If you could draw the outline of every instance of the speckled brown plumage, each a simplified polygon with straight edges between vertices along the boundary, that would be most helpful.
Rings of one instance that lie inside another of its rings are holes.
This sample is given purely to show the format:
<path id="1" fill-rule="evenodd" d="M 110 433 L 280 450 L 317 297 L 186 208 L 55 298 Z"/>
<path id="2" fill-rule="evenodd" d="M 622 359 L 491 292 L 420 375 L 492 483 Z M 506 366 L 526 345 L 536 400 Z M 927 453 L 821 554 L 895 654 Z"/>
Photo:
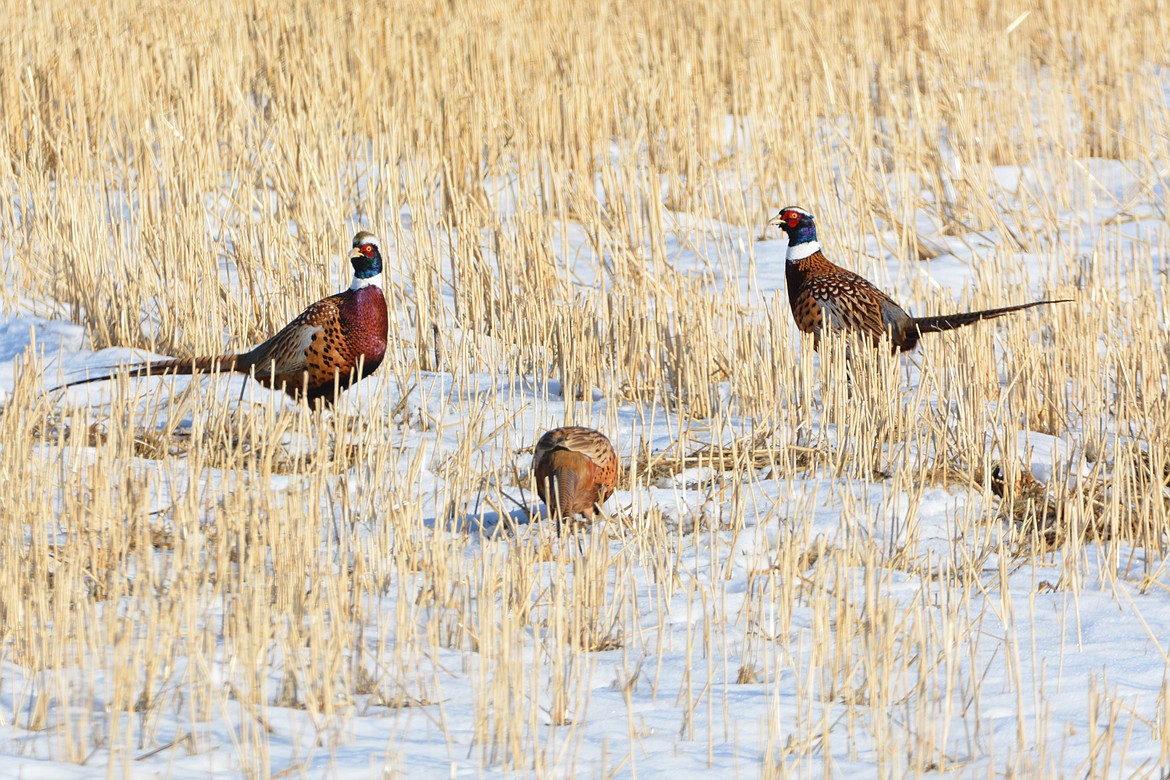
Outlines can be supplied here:
<path id="1" fill-rule="evenodd" d="M 876 344 L 884 338 L 890 338 L 893 348 L 903 351 L 914 350 L 922 333 L 941 332 L 1024 309 L 1061 302 L 1066 300 L 1046 300 L 986 310 L 914 318 L 887 295 L 862 277 L 829 261 L 819 247 L 812 214 L 796 207 L 786 207 L 771 221 L 789 236 L 788 259 L 786 265 L 786 280 L 791 310 L 798 329 L 819 338 L 824 329 L 865 334 Z"/>
<path id="2" fill-rule="evenodd" d="M 132 378 L 169 374 L 180 375 L 217 371 L 221 372 L 254 373 L 255 379 L 266 387 L 282 389 L 294 399 L 331 404 L 340 392 L 378 369 L 385 355 L 388 329 L 388 315 L 385 299 L 379 285 L 382 269 L 382 260 L 376 237 L 363 230 L 354 237 L 351 258 L 355 275 L 350 289 L 314 303 L 270 339 L 244 353 L 168 360 L 129 369 L 125 375 Z M 65 387 L 110 379 L 111 374 L 67 383 Z"/>
<path id="3" fill-rule="evenodd" d="M 613 492 L 617 481 L 618 459 L 612 443 L 605 435 L 591 428 L 574 426 L 554 429 L 544 434 L 536 444 L 533 463 L 538 494 L 553 516 L 559 521 L 577 514 L 593 516 Z"/>

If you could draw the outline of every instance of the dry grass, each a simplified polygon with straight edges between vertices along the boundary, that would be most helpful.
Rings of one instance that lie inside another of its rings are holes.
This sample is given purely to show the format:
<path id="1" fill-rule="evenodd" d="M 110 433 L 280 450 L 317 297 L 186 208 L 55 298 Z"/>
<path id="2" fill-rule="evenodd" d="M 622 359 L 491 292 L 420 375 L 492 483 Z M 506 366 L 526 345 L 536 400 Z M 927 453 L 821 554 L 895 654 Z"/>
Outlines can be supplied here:
<path id="1" fill-rule="evenodd" d="M 1034 9 L 982 3 L 563 2 L 370 5 L 4 2 L 0 17 L 21 20 L 0 35 L 0 245 L 5 253 L 4 309 L 56 315 L 83 324 L 94 347 L 133 346 L 170 354 L 210 353 L 256 343 L 347 276 L 343 250 L 356 225 L 374 228 L 391 248 L 386 290 L 398 346 L 372 382 L 327 416 L 279 406 L 223 404 L 205 381 L 182 392 L 120 384 L 108 407 L 72 408 L 42 394 L 41 363 L 24 364 L 0 417 L 0 662 L 22 670 L 0 722 L 42 735 L 42 754 L 82 764 L 100 749 L 125 770 L 161 747 L 198 755 L 212 749 L 207 723 L 231 713 L 236 768 L 259 777 L 308 773 L 309 764 L 272 762 L 273 710 L 303 709 L 314 728 L 305 749 L 336 750 L 354 717 L 380 708 L 416 716 L 476 763 L 543 776 L 636 771 L 648 726 L 645 697 L 676 716 L 681 740 L 761 751 L 768 775 L 798 774 L 855 743 L 886 774 L 961 769 L 949 723 L 980 714 L 985 643 L 971 592 L 1002 593 L 1012 568 L 1068 553 L 1062 587 L 1077 588 L 1084 544 L 1119 542 L 1151 554 L 1101 576 L 1154 580 L 1169 528 L 1168 303 L 1151 282 L 1151 257 L 1167 257 L 1166 232 L 1119 241 L 1135 209 L 1167 188 L 1170 122 L 1164 96 L 1170 16 L 1142 2 L 1044 4 Z M 1031 253 L 1047 256 L 1040 291 L 1077 303 L 923 342 L 915 391 L 905 394 L 905 363 L 879 354 L 846 377 L 842 354 L 795 342 L 783 290 L 760 294 L 756 244 L 773 209 L 794 201 L 813 208 L 833 254 L 924 314 L 952 306 L 920 266 L 941 251 L 916 220 L 924 212 L 947 237 L 999 236 L 997 249 L 982 247 L 965 306 L 1018 300 Z M 563 421 L 614 429 L 637 420 L 614 516 L 560 541 L 505 521 L 532 498 L 520 454 L 537 436 L 517 420 L 549 418 L 564 398 Z M 605 756 L 582 755 L 597 652 L 614 656 L 630 739 Z M 913 518 L 926 491 L 940 485 L 975 495 L 955 515 L 954 561 L 933 569 Z M 1077 444 L 1041 483 L 1020 462 L 1020 437 L 1037 432 Z M 767 723 L 739 738 L 727 690 L 757 684 L 777 702 Z M 850 488 L 856 481 L 881 484 L 907 525 L 887 547 L 869 537 L 881 512 Z M 1006 772 L 1055 774 L 1059 750 L 1019 734 Z M 794 485 L 805 478 L 834 492 L 844 533 L 830 541 L 812 531 L 823 505 Z M 1132 725 L 1103 681 L 1091 698 L 1103 746 Z M 1135 184 L 1120 194 L 1100 188 L 1086 159 L 1124 160 Z M 736 542 L 756 536 L 743 603 L 727 601 Z M 926 583 L 909 606 L 882 594 L 907 573 Z M 473 698 L 471 733 L 448 726 L 452 696 Z M 1093 227 L 1099 240 L 1091 257 L 1069 252 L 1062 237 Z M 1085 774 L 1117 772 L 1126 756 L 1102 749 L 1085 763 Z M 1028 165 L 1040 176 L 1005 184 L 1002 166 Z M 875 266 L 865 252 L 895 253 L 901 264 Z M 1020 648 L 1005 640 L 1001 664 L 1020 664 Z M 686 660 L 682 679 L 664 670 L 662 657 Z M 1170 761 L 1166 717 L 1152 726 Z M 724 282 L 748 268 L 751 290 Z"/>

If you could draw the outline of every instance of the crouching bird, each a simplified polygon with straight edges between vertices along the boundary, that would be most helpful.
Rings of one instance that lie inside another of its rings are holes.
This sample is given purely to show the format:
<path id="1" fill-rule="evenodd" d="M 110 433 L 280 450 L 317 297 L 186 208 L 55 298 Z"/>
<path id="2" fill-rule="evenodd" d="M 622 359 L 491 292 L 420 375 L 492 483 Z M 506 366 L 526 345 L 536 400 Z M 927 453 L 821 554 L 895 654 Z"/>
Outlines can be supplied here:
<path id="1" fill-rule="evenodd" d="M 592 517 L 613 492 L 617 481 L 618 459 L 612 443 L 605 435 L 591 428 L 573 426 L 553 429 L 544 434 L 536 444 L 533 463 L 538 494 L 549 510 L 549 514 L 557 519 L 558 527 L 571 516 L 580 514 Z"/>
<path id="2" fill-rule="evenodd" d="M 167 360 L 131 367 L 124 373 L 128 378 L 218 372 L 254 374 L 255 379 L 268 388 L 281 389 L 294 399 L 302 399 L 312 406 L 318 401 L 330 406 L 344 389 L 374 372 L 383 360 L 387 346 L 388 314 L 386 302 L 381 288 L 383 262 L 378 240 L 372 233 L 361 231 L 354 236 L 350 258 L 354 273 L 350 289 L 315 302 L 268 340 L 243 353 Z M 111 379 L 115 373 L 66 383 L 57 389 Z"/>
<path id="3" fill-rule="evenodd" d="M 812 214 L 798 207 L 785 207 L 770 223 L 787 233 L 786 282 L 792 314 L 799 331 L 813 334 L 817 342 L 825 329 L 863 334 L 871 337 L 875 345 L 888 336 L 896 350 L 913 351 L 923 333 L 941 332 L 1034 307 L 1065 302 L 1070 299 L 1038 301 L 1005 307 L 935 316 L 913 317 L 887 295 L 864 278 L 829 261 L 822 252 Z"/>

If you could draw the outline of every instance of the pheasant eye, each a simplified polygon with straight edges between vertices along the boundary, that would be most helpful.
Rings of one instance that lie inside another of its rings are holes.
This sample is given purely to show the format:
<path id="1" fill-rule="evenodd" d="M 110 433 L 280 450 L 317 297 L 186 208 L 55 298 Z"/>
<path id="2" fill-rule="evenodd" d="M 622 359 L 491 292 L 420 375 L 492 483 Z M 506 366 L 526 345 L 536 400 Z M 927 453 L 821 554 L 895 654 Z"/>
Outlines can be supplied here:
<path id="1" fill-rule="evenodd" d="M 372 244 L 365 244 L 359 249 L 363 254 L 368 257 L 372 257 L 376 251 L 376 247 Z"/>

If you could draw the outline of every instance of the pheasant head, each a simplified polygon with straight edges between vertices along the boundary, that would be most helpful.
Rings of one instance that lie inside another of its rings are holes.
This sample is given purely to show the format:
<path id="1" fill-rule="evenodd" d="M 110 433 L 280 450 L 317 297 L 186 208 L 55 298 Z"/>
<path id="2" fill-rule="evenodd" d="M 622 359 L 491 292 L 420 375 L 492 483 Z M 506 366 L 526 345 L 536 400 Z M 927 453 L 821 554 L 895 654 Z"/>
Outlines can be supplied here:
<path id="1" fill-rule="evenodd" d="M 350 288 L 354 290 L 369 286 L 381 287 L 381 278 L 383 267 L 383 262 L 379 247 L 379 240 L 371 232 L 361 231 L 354 236 L 350 260 L 354 270 L 354 278 Z"/>
<path id="2" fill-rule="evenodd" d="M 807 211 L 798 207 L 790 206 L 782 209 L 776 217 L 771 220 L 770 224 L 775 225 L 785 232 L 789 240 L 788 255 L 788 260 L 797 260 L 805 258 L 820 249 L 813 215 Z"/>

